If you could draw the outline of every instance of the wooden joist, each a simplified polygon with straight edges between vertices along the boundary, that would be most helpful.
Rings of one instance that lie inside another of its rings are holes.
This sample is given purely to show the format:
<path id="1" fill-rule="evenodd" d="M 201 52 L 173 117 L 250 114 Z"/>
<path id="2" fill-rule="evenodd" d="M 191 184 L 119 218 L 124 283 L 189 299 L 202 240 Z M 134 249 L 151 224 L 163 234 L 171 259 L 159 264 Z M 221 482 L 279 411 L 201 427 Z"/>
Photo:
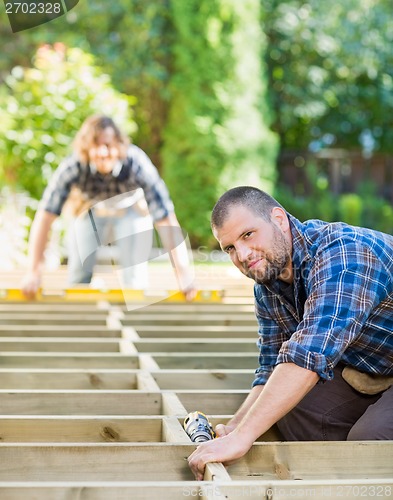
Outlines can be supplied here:
<path id="1" fill-rule="evenodd" d="M 0 482 L 21 480 L 26 481 L 147 481 L 154 477 L 154 481 L 193 481 L 193 477 L 187 465 L 186 459 L 195 448 L 195 444 L 163 443 L 146 443 L 142 444 L 136 443 L 85 443 L 82 447 L 80 443 L 45 444 L 39 443 L 14 443 L 0 444 L 0 454 L 2 458 L 2 466 L 0 470 Z M 322 479 L 340 480 L 361 478 L 385 480 L 392 480 L 391 443 L 382 442 L 342 443 L 336 442 L 318 443 L 281 443 L 266 442 L 255 444 L 248 453 L 234 464 L 226 468 L 232 480 L 236 480 L 303 481 Z"/>
<path id="2" fill-rule="evenodd" d="M 119 368 L 134 369 L 139 368 L 139 360 L 138 356 L 126 355 L 111 353 L 36 353 L 33 354 L 25 352 L 0 352 L 1 368 L 75 368 L 92 369 L 104 368 L 121 369 Z"/>
<path id="3" fill-rule="evenodd" d="M 5 389 L 12 390 L 17 389 L 30 390 L 45 389 L 56 390 L 61 389 L 76 390 L 82 390 L 91 389 L 98 390 L 107 389 L 134 390 L 138 389 L 138 376 L 139 370 L 119 369 L 78 369 L 66 368 L 62 369 L 16 368 L 0 368 L 0 389 Z"/>
<path id="4" fill-rule="evenodd" d="M 143 391 L 111 390 L 103 390 L 99 392 L 92 390 L 15 390 L 11 392 L 6 390 L 0 390 L 0 415 L 158 415 L 163 414 L 162 405 L 162 394 Z"/>

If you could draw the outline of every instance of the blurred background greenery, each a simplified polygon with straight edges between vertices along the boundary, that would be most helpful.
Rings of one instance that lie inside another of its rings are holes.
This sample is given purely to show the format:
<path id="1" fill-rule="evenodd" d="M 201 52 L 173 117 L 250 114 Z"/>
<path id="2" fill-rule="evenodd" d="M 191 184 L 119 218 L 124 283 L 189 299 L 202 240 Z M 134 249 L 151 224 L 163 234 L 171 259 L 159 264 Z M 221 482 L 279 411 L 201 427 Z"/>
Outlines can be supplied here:
<path id="1" fill-rule="evenodd" d="M 39 27 L 13 34 L 5 21 L 0 26 L 2 49 L 0 56 L 0 221 L 4 227 L 12 203 L 19 215 L 20 239 L 25 242 L 30 221 L 48 178 L 64 156 L 69 153 L 72 138 L 86 116 L 97 111 L 111 115 L 150 156 L 167 182 L 181 223 L 188 233 L 193 247 L 215 248 L 209 225 L 210 212 L 218 196 L 227 188 L 242 184 L 252 184 L 270 192 L 299 219 L 316 218 L 345 221 L 393 232 L 393 21 L 391 0 L 351 0 L 330 2 L 290 0 L 121 0 L 109 3 L 105 0 L 82 0 L 67 15 Z M 25 253 L 25 243 L 20 243 L 20 252 Z"/>

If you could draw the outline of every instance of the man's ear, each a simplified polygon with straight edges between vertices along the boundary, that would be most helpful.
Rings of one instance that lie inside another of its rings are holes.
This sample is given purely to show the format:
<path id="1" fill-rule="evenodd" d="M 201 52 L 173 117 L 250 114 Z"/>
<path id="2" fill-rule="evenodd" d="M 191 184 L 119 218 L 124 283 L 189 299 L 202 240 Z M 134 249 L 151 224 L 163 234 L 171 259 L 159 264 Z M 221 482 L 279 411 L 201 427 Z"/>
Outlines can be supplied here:
<path id="1" fill-rule="evenodd" d="M 280 207 L 274 207 L 271 212 L 271 219 L 273 223 L 274 223 L 284 232 L 288 231 L 290 226 L 289 224 L 289 220 L 285 210 Z"/>

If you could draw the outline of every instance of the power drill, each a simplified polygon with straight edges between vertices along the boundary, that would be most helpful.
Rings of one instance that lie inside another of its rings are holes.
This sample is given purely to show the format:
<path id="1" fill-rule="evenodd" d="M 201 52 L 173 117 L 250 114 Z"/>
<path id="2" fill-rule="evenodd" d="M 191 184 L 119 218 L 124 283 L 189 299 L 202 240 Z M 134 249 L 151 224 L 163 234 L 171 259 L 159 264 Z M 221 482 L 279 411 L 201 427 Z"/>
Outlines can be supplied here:
<path id="1" fill-rule="evenodd" d="M 183 425 L 185 430 L 187 434 L 193 442 L 202 442 L 214 439 L 216 435 L 214 430 L 206 415 L 200 411 L 196 411 L 188 414 L 184 421 Z"/>

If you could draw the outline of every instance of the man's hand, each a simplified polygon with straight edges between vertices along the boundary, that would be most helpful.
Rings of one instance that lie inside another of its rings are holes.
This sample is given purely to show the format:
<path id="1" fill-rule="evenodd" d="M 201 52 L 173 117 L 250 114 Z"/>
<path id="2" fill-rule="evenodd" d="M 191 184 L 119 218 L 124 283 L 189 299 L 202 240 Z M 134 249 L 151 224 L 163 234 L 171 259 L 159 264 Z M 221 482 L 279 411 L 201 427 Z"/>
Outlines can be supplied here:
<path id="1" fill-rule="evenodd" d="M 197 289 L 193 286 L 195 285 L 192 285 L 188 287 L 182 290 L 181 290 L 184 296 L 187 301 L 191 301 L 195 298 L 197 294 Z"/>
<path id="2" fill-rule="evenodd" d="M 188 461 L 189 465 L 197 480 L 203 480 L 205 467 L 206 463 L 217 462 L 228 464 L 246 454 L 251 447 L 253 443 L 238 435 L 236 431 L 231 432 L 231 433 L 207 442 L 201 443 L 195 451 L 189 456 Z"/>
<path id="3" fill-rule="evenodd" d="M 227 435 L 231 433 L 236 427 L 235 425 L 227 424 L 226 425 L 222 424 L 217 424 L 217 425 L 215 428 L 215 432 L 217 436 L 218 437 L 222 437 Z"/>
<path id="4" fill-rule="evenodd" d="M 32 300 L 35 298 L 36 294 L 40 287 L 41 283 L 41 274 L 38 272 L 29 272 L 22 281 L 21 288 L 22 293 L 26 296 L 27 299 Z"/>

